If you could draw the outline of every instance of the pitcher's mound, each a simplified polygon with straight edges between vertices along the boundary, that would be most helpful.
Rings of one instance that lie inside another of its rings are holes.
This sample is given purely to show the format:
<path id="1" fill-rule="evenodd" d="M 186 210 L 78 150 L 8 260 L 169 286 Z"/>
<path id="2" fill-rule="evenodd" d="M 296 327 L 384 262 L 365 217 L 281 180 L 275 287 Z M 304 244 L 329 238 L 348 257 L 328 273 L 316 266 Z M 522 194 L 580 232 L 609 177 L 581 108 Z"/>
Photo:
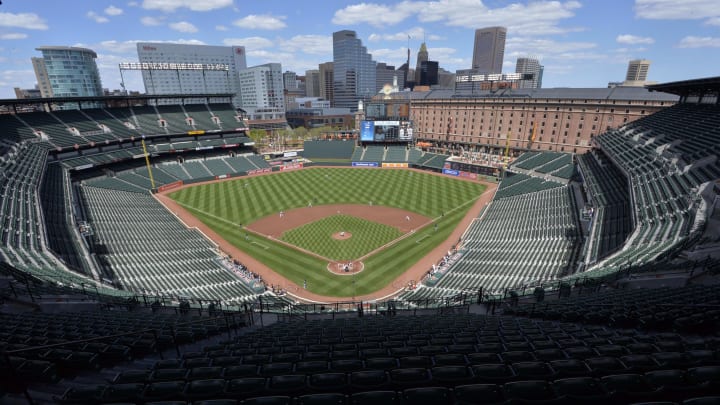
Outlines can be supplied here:
<path id="1" fill-rule="evenodd" d="M 351 238 L 352 234 L 350 232 L 346 232 L 342 231 L 343 232 L 338 232 L 333 234 L 332 237 L 333 239 L 338 240 L 345 240 Z"/>

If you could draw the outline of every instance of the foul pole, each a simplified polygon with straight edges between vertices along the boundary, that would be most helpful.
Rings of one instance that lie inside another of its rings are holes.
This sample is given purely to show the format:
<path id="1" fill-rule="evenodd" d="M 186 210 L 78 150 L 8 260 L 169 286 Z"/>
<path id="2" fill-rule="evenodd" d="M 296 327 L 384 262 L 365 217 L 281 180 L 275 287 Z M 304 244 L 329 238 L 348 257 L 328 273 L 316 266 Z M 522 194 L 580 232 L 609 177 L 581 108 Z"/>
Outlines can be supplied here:
<path id="1" fill-rule="evenodd" d="M 149 158 L 149 154 L 148 154 L 144 140 L 144 136 L 142 140 L 141 138 L 141 142 L 145 158 L 146 166 L 148 171 L 152 189 L 155 189 L 155 184 L 153 176 Z"/>

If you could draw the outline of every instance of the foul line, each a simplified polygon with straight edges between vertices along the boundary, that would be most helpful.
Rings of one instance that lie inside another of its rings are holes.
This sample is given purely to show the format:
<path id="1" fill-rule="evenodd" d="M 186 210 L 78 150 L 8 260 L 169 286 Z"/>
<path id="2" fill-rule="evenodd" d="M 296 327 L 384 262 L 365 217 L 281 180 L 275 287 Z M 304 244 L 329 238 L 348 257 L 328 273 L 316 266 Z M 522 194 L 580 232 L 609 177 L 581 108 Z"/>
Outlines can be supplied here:
<path id="1" fill-rule="evenodd" d="M 191 206 L 187 204 L 179 202 L 180 201 L 175 201 L 177 204 L 189 210 L 198 212 L 202 214 L 213 218 L 226 223 L 232 225 L 239 227 L 241 225 L 237 223 L 235 223 L 226 219 L 205 211 L 199 209 Z"/>
<path id="2" fill-rule="evenodd" d="M 417 244 L 423 241 L 424 239 L 429 238 L 429 235 L 425 235 L 419 239 L 416 240 L 416 244 Z"/>
<path id="3" fill-rule="evenodd" d="M 259 246 L 265 250 L 267 250 L 271 248 L 267 246 L 257 242 L 253 241 L 250 243 L 258 246 Z"/>

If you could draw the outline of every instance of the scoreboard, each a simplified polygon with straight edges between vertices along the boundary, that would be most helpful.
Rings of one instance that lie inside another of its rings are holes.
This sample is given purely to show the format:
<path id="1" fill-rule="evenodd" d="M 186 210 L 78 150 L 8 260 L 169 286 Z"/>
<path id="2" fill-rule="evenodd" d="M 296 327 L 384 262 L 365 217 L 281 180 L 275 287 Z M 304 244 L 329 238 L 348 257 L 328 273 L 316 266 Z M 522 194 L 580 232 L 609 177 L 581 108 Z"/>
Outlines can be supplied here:
<path id="1" fill-rule="evenodd" d="M 361 121 L 360 138 L 361 142 L 407 142 L 412 140 L 413 134 L 413 129 L 408 121 L 377 121 L 366 120 Z"/>

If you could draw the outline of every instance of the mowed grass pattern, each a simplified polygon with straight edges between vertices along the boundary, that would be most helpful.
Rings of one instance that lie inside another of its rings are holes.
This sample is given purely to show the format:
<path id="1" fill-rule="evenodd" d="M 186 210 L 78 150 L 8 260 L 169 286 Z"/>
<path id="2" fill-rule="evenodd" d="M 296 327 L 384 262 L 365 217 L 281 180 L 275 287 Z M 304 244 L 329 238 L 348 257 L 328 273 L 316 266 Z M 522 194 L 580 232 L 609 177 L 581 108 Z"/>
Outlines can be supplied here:
<path id="1" fill-rule="evenodd" d="M 307 279 L 309 291 L 328 296 L 345 297 L 372 293 L 392 282 L 420 258 L 439 243 L 447 239 L 467 211 L 484 190 L 484 186 L 478 183 L 420 172 L 400 169 L 309 168 L 301 170 L 254 177 L 248 177 L 191 187 L 171 193 L 170 197 L 177 201 L 226 240 L 299 286 Z M 351 285 L 346 276 L 334 275 L 325 270 L 327 263 L 321 259 L 268 239 L 252 236 L 247 239 L 239 224 L 248 224 L 267 215 L 277 215 L 278 211 L 315 205 L 340 204 L 368 204 L 371 200 L 374 205 L 384 205 L 403 209 L 436 219 L 439 226 L 437 232 L 430 226 L 417 230 L 415 234 L 369 257 L 365 262 L 365 271 L 355 276 L 355 283 Z"/>
<path id="2" fill-rule="evenodd" d="M 282 240 L 332 260 L 341 261 L 356 259 L 387 243 L 401 236 L 402 232 L 393 227 L 347 215 L 332 215 L 332 216 L 310 223 L 286 232 L 281 236 Z M 341 240 L 333 238 L 332 235 L 342 231 L 352 234 L 349 239 Z"/>

